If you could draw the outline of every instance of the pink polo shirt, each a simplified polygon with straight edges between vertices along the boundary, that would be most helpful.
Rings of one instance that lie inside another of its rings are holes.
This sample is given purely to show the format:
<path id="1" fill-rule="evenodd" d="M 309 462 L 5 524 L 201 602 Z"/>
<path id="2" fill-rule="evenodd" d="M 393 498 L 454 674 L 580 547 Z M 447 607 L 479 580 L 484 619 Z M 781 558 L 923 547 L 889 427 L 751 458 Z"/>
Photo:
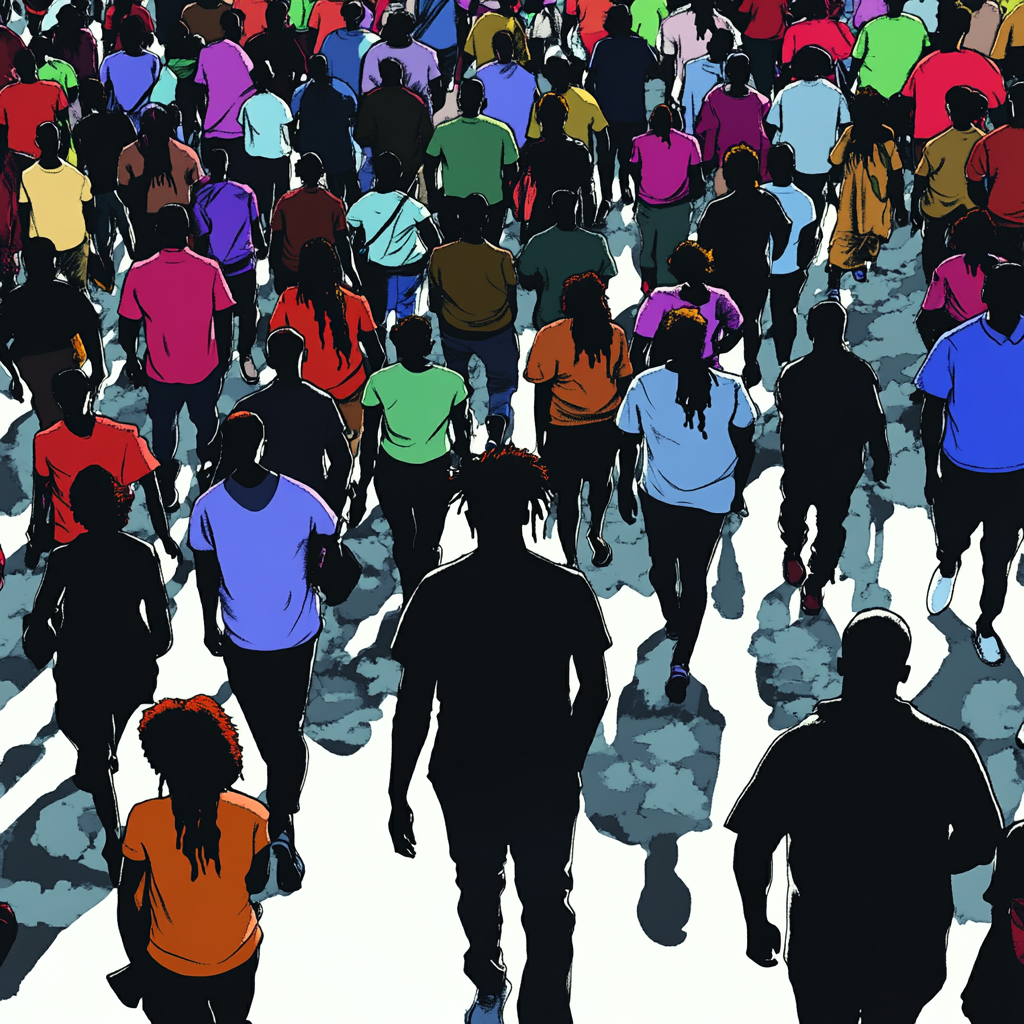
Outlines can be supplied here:
<path id="1" fill-rule="evenodd" d="M 945 309 L 957 322 L 963 322 L 987 312 L 988 307 L 981 297 L 986 275 L 979 266 L 975 275 L 970 272 L 964 255 L 960 254 L 944 260 L 934 271 L 922 305 L 922 310 Z M 1002 257 L 995 256 L 996 260 L 1003 261 Z"/>

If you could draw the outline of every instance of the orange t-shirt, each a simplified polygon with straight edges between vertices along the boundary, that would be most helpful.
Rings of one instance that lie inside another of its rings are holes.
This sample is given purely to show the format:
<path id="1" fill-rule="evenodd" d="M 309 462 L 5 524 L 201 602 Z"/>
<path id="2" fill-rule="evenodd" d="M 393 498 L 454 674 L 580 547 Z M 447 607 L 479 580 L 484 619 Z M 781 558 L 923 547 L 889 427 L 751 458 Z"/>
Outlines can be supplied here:
<path id="1" fill-rule="evenodd" d="M 344 4 L 343 0 L 316 0 L 309 16 L 308 27 L 316 32 L 316 40 L 313 53 L 319 53 L 324 40 L 332 31 L 347 27 L 342 11 Z"/>
<path id="2" fill-rule="evenodd" d="M 562 319 L 545 326 L 537 333 L 527 361 L 524 378 L 531 383 L 553 382 L 551 413 L 551 424 L 555 426 L 574 426 L 613 420 L 621 401 L 616 381 L 633 374 L 625 333 L 618 325 L 612 323 L 612 339 L 610 349 L 610 366 L 601 355 L 591 368 L 588 354 L 581 353 L 578 362 L 571 330 L 572 320 Z"/>
<path id="3" fill-rule="evenodd" d="M 304 337 L 306 344 L 306 358 L 302 365 L 302 378 L 325 391 L 338 401 L 345 401 L 351 398 L 366 381 L 367 376 L 358 339 L 359 331 L 369 333 L 377 328 L 366 299 L 344 288 L 340 289 L 345 304 L 345 317 L 351 348 L 348 358 L 335 350 L 331 325 L 326 316 L 322 336 L 312 304 L 297 300 L 298 287 L 292 286 L 284 290 L 279 297 L 270 321 L 269 331 L 290 326 Z"/>
<path id="4" fill-rule="evenodd" d="M 222 974 L 244 963 L 254 954 L 262 935 L 244 882 L 255 855 L 269 845 L 268 812 L 262 803 L 239 792 L 229 791 L 220 795 L 216 822 L 220 832 L 219 847 L 220 875 L 213 862 L 201 864 L 197 879 L 192 882 L 190 861 L 176 845 L 176 831 L 170 797 L 145 801 L 132 808 L 126 827 L 122 854 L 132 861 L 148 861 L 147 878 L 150 889 L 151 926 L 148 953 L 158 964 L 180 975 L 203 977 Z"/>

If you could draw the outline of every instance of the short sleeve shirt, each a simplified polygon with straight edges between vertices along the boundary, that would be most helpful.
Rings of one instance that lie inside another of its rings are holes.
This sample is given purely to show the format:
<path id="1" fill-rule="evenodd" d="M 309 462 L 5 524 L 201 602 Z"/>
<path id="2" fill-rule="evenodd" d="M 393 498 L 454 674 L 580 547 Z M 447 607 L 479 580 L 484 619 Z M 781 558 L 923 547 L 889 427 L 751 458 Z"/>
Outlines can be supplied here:
<path id="1" fill-rule="evenodd" d="M 443 299 L 441 321 L 457 330 L 475 334 L 496 334 L 513 324 L 507 289 L 517 284 L 511 253 L 488 242 L 473 244 L 461 240 L 434 248 L 429 265 L 430 284 L 441 291 Z"/>
<path id="2" fill-rule="evenodd" d="M 680 202 L 689 196 L 689 171 L 701 164 L 701 153 L 698 139 L 671 128 L 668 143 L 651 131 L 646 132 L 633 139 L 631 161 L 640 164 L 639 198 L 644 203 L 655 206 Z"/>
<path id="3" fill-rule="evenodd" d="M 437 127 L 427 147 L 427 155 L 441 158 L 441 178 L 445 195 L 463 198 L 475 193 L 483 194 L 491 206 L 503 202 L 503 167 L 516 163 L 519 153 L 515 138 L 507 125 L 488 117 L 481 115 L 473 118 L 461 117 L 443 123 Z"/>
<path id="4" fill-rule="evenodd" d="M 418 226 L 431 218 L 430 211 L 422 204 L 401 192 L 383 193 L 371 190 L 353 204 L 348 213 L 348 223 L 353 228 L 362 227 L 366 241 L 370 242 L 368 253 L 369 261 L 380 266 L 398 268 L 417 262 L 427 255 L 427 250 L 420 237 Z M 399 202 L 402 208 L 396 212 Z"/>
<path id="5" fill-rule="evenodd" d="M 23 153 L 37 159 L 42 154 L 35 142 L 35 136 L 39 123 L 56 121 L 58 114 L 69 106 L 63 90 L 56 82 L 37 81 L 33 83 L 16 82 L 0 90 L 0 122 L 8 125 L 8 144 L 11 150 Z"/>
<path id="6" fill-rule="evenodd" d="M 922 310 L 944 309 L 956 322 L 961 323 L 987 312 L 987 306 L 982 297 L 986 272 L 979 265 L 972 274 L 962 253 L 943 260 L 934 271 L 922 304 Z M 995 261 L 1003 261 L 1002 257 L 994 256 Z"/>
<path id="7" fill-rule="evenodd" d="M 967 85 L 984 93 L 991 110 L 1006 103 L 1006 92 L 1001 72 L 991 60 L 971 50 L 958 50 L 951 53 L 933 52 L 917 64 L 902 90 L 904 96 L 914 99 L 913 138 L 918 139 L 932 139 L 951 126 L 945 98 L 948 90 L 957 85 Z"/>
<path id="8" fill-rule="evenodd" d="M 935 218 L 945 217 L 959 207 L 969 210 L 976 206 L 968 194 L 966 172 L 967 163 L 975 144 L 986 134 L 973 124 L 966 131 L 950 128 L 927 143 L 924 148 L 921 159 L 914 174 L 927 179 L 927 187 L 921 202 L 921 210 L 927 216 Z"/>
<path id="9" fill-rule="evenodd" d="M 927 30 L 921 19 L 903 12 L 898 18 L 879 17 L 870 21 L 861 29 L 854 47 L 853 56 L 863 61 L 858 78 L 859 86 L 875 88 L 884 98 L 889 98 L 902 90 L 912 70 L 930 41 Z"/>
<path id="10" fill-rule="evenodd" d="M 980 139 L 974 146 L 967 161 L 966 174 L 968 180 L 977 182 L 987 179 L 990 188 L 987 208 L 998 224 L 1016 227 L 1024 226 L 1024 175 L 1020 172 L 1024 163 L 1024 129 L 1004 125 Z"/>
<path id="11" fill-rule="evenodd" d="M 266 159 L 278 159 L 291 155 L 291 147 L 288 126 L 292 119 L 292 113 L 284 100 L 268 91 L 251 97 L 241 107 L 241 121 L 245 150 L 249 156 Z"/>
<path id="12" fill-rule="evenodd" d="M 333 243 L 335 235 L 345 230 L 347 225 L 344 203 L 325 188 L 308 189 L 304 187 L 287 193 L 279 199 L 274 211 L 271 227 L 273 232 L 283 232 L 282 262 L 286 268 L 294 272 L 298 272 L 299 254 L 304 243 L 313 238 L 324 238 Z"/>
<path id="13" fill-rule="evenodd" d="M 565 129 L 567 135 L 589 147 L 591 143 L 591 133 L 601 133 L 608 125 L 608 121 L 596 100 L 590 93 L 580 87 L 570 87 L 563 96 L 569 108 Z M 542 137 L 537 112 L 537 103 L 535 103 L 530 114 L 530 120 L 527 130 L 527 138 L 534 139 Z"/>
<path id="14" fill-rule="evenodd" d="M 50 238 L 58 252 L 74 249 L 86 239 L 87 233 L 82 204 L 90 201 L 93 197 L 89 179 L 67 162 L 61 161 L 59 168 L 49 169 L 35 163 L 23 172 L 19 198 L 21 203 L 30 203 L 29 236 Z"/>
<path id="15" fill-rule="evenodd" d="M 195 80 L 196 84 L 208 86 L 208 103 L 203 125 L 203 136 L 208 139 L 230 139 L 242 137 L 241 110 L 246 100 L 256 92 L 250 76 L 254 64 L 242 48 L 231 40 L 223 39 L 202 49 L 199 56 Z"/>

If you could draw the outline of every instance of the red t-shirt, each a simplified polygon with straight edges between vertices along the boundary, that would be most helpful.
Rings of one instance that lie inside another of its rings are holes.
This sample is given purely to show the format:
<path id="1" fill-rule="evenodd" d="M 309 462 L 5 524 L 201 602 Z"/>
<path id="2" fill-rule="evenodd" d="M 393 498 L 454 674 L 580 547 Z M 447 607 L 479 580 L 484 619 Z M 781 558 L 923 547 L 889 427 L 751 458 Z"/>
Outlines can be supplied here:
<path id="1" fill-rule="evenodd" d="M 52 81 L 37 81 L 32 83 L 16 82 L 0 90 L 0 122 L 8 125 L 8 143 L 11 150 L 23 153 L 37 159 L 42 154 L 35 142 L 36 130 L 41 123 L 55 121 L 58 113 L 68 108 L 68 102 L 61 85 Z"/>
<path id="2" fill-rule="evenodd" d="M 990 188 L 988 210 L 998 222 L 1017 227 L 1024 226 L 1024 129 L 1005 125 L 980 138 L 973 148 L 967 162 L 966 173 L 968 180 L 977 182 L 985 178 L 989 179 Z"/>
<path id="3" fill-rule="evenodd" d="M 740 13 L 751 13 L 751 19 L 743 34 L 751 39 L 781 39 L 785 33 L 787 6 L 786 0 L 743 0 L 739 9 Z"/>
<path id="4" fill-rule="evenodd" d="M 273 214 L 271 230 L 283 232 L 284 241 L 282 258 L 285 268 L 298 272 L 299 254 L 303 244 L 313 238 L 324 238 L 333 243 L 335 234 L 346 228 L 345 206 L 341 201 L 325 188 L 308 189 L 304 187 L 287 193 L 278 201 Z"/>
<path id="5" fill-rule="evenodd" d="M 128 16 L 135 16 L 140 18 L 143 22 L 148 33 L 154 33 L 154 24 L 148 11 L 143 7 L 137 4 L 133 4 Z M 108 32 L 112 30 L 113 25 L 114 7 L 112 4 L 106 11 L 103 24 L 104 30 Z M 111 52 L 116 52 L 122 49 L 120 37 L 120 30 L 118 34 Z"/>
<path id="6" fill-rule="evenodd" d="M 850 29 L 844 22 L 836 22 L 829 19 L 818 19 L 798 22 L 786 29 L 783 41 L 782 58 L 783 63 L 790 63 L 798 50 L 809 45 L 814 45 L 826 50 L 835 61 L 848 59 L 852 54 L 855 41 Z"/>
<path id="7" fill-rule="evenodd" d="M 578 25 L 581 42 L 589 55 L 593 50 L 597 42 L 608 35 L 604 27 L 604 19 L 614 4 L 614 0 L 566 0 L 565 14 L 578 17 Z"/>
<path id="8" fill-rule="evenodd" d="M 305 338 L 307 357 L 302 365 L 302 378 L 325 391 L 338 401 L 344 401 L 352 397 L 365 382 L 367 377 L 358 340 L 358 332 L 370 333 L 377 328 L 366 299 L 344 288 L 340 288 L 345 307 L 345 319 L 351 348 L 347 358 L 334 348 L 334 337 L 329 319 L 325 315 L 322 335 L 312 305 L 299 301 L 296 287 L 285 288 L 280 296 L 271 318 L 269 331 L 290 326 Z"/>
<path id="9" fill-rule="evenodd" d="M 972 50 L 958 50 L 946 53 L 937 50 L 921 59 L 911 73 L 902 91 L 903 95 L 913 98 L 915 104 L 913 138 L 930 140 L 952 126 L 946 107 L 946 94 L 953 86 L 966 85 L 985 93 L 991 110 L 1006 103 L 1007 96 L 1001 72 L 992 60 Z"/>
<path id="10" fill-rule="evenodd" d="M 159 464 L 135 426 L 97 415 L 90 437 L 80 437 L 72 432 L 63 421 L 36 434 L 34 440 L 34 467 L 37 474 L 51 481 L 51 491 L 54 507 L 55 539 L 57 543 L 67 543 L 86 531 L 74 519 L 69 503 L 70 487 L 81 470 L 92 465 L 100 465 L 114 476 L 118 483 L 127 488 L 157 468 Z"/>

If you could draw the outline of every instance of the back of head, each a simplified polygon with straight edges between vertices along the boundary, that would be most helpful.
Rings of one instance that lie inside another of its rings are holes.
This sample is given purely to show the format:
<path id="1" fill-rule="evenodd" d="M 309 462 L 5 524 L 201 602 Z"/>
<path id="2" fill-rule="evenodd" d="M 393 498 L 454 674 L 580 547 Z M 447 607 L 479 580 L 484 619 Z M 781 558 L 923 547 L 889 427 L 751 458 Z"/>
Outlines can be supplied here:
<path id="1" fill-rule="evenodd" d="M 760 163 L 757 153 L 748 145 L 742 143 L 731 147 L 726 151 L 723 161 L 722 169 L 726 184 L 730 191 L 744 190 L 756 187 L 760 180 Z"/>
<path id="2" fill-rule="evenodd" d="M 484 85 L 476 78 L 463 80 L 459 87 L 458 98 L 458 105 L 464 117 L 473 117 L 478 116 L 483 106 L 484 94 Z"/>
<path id="3" fill-rule="evenodd" d="M 240 467 L 257 461 L 265 438 L 265 430 L 264 423 L 258 415 L 244 410 L 229 415 L 221 426 L 221 440 L 219 464 L 216 473 L 216 479 L 221 480 L 231 475 Z"/>
<path id="4" fill-rule="evenodd" d="M 898 615 L 886 609 L 875 608 L 859 612 L 850 621 L 842 635 L 839 669 L 844 678 L 843 696 L 854 700 L 875 698 L 886 699 L 894 696 L 896 684 L 906 679 L 909 673 L 907 662 L 911 649 L 911 634 L 907 623 Z"/>
<path id="5" fill-rule="evenodd" d="M 132 500 L 131 490 L 119 484 L 110 472 L 98 465 L 91 465 L 79 471 L 69 490 L 69 501 L 74 519 L 90 533 L 116 532 L 127 526 Z"/>
<path id="6" fill-rule="evenodd" d="M 505 446 L 486 451 L 480 459 L 464 460 L 459 477 L 458 508 L 464 507 L 472 531 L 515 527 L 530 520 L 536 540 L 536 523 L 545 517 L 552 498 L 547 469 L 536 454 L 511 446 Z"/>
<path id="7" fill-rule="evenodd" d="M 343 5 L 342 14 L 346 24 L 346 28 L 351 31 L 359 28 L 363 19 L 366 10 L 362 3 L 357 0 L 350 0 Z"/>
<path id="8" fill-rule="evenodd" d="M 506 30 L 501 30 L 492 37 L 491 45 L 498 63 L 507 64 L 512 62 L 514 54 L 514 41 L 511 33 Z"/>
<path id="9" fill-rule="evenodd" d="M 23 246 L 23 255 L 28 278 L 32 281 L 47 281 L 53 279 L 56 272 L 55 267 L 56 249 L 54 243 L 48 238 L 37 237 L 27 239 Z"/>
<path id="10" fill-rule="evenodd" d="M 787 142 L 773 144 L 769 150 L 767 158 L 767 167 L 769 176 L 774 183 L 784 187 L 792 184 L 795 167 L 795 151 L 792 145 Z"/>
<path id="11" fill-rule="evenodd" d="M 282 327 L 270 332 L 267 338 L 265 346 L 265 356 L 267 364 L 279 374 L 293 369 L 298 373 L 298 362 L 305 350 L 305 340 L 299 332 L 290 327 Z"/>
<path id="12" fill-rule="evenodd" d="M 576 227 L 579 204 L 579 198 L 577 192 L 561 189 L 554 192 L 551 197 L 550 206 L 558 225 L 567 225 L 571 223 L 573 227 Z"/>
<path id="13" fill-rule="evenodd" d="M 982 120 L 988 114 L 988 101 L 984 93 L 977 89 L 968 86 L 958 85 L 949 89 L 946 94 L 946 104 L 953 126 L 959 130 L 966 130 L 975 122 Z"/>
<path id="14" fill-rule="evenodd" d="M 168 204 L 161 208 L 156 215 L 156 236 L 161 248 L 184 248 L 187 243 L 190 227 L 189 214 L 185 206 L 178 204 Z"/>
<path id="15" fill-rule="evenodd" d="M 389 334 L 400 362 L 410 360 L 418 361 L 429 357 L 433 346 L 431 322 L 422 316 L 412 315 L 398 319 Z"/>
<path id="16" fill-rule="evenodd" d="M 30 82 L 34 81 L 36 77 L 37 63 L 36 59 L 30 50 L 26 48 L 17 52 L 14 56 L 12 62 L 15 70 L 20 80 Z"/>
<path id="17" fill-rule="evenodd" d="M 715 64 L 723 64 L 734 48 L 734 38 L 731 30 L 720 28 L 715 28 L 710 37 L 707 48 L 708 56 Z"/>
<path id="18" fill-rule="evenodd" d="M 727 81 L 734 84 L 745 84 L 750 80 L 751 68 L 749 56 L 745 52 L 737 51 L 730 54 L 726 60 L 724 70 Z"/>
<path id="19" fill-rule="evenodd" d="M 372 164 L 377 186 L 379 191 L 394 191 L 400 187 L 402 176 L 402 164 L 400 158 L 395 154 L 389 151 L 373 154 Z"/>
<path id="20" fill-rule="evenodd" d="M 546 59 L 544 67 L 544 75 L 549 81 L 554 92 L 559 93 L 565 92 L 569 85 L 571 72 L 571 65 L 564 57 L 556 55 Z"/>
<path id="21" fill-rule="evenodd" d="M 254 86 L 258 92 L 268 92 L 273 82 L 273 71 L 270 64 L 266 61 L 260 60 L 253 61 L 253 66 L 250 76 Z"/>
<path id="22" fill-rule="evenodd" d="M 54 156 L 58 153 L 60 142 L 60 132 L 56 124 L 52 122 L 44 122 L 38 125 L 36 132 L 36 142 L 44 156 Z"/>
<path id="23" fill-rule="evenodd" d="M 668 144 L 671 144 L 671 132 L 673 125 L 672 109 L 666 104 L 658 104 L 653 110 L 649 120 L 649 128 L 654 134 Z"/>
<path id="24" fill-rule="evenodd" d="M 388 87 L 402 86 L 405 74 L 405 69 L 403 64 L 394 58 L 390 57 L 386 57 L 379 62 L 379 74 L 382 85 Z"/>
<path id="25" fill-rule="evenodd" d="M 229 164 L 229 157 L 227 151 L 223 149 L 213 149 L 210 153 L 207 161 L 209 173 L 216 178 L 226 179 L 228 174 Z"/>
<path id="26" fill-rule="evenodd" d="M 285 27 L 288 14 L 288 5 L 280 0 L 273 0 L 267 4 L 265 17 L 267 29 L 271 31 L 281 31 Z"/>
<path id="27" fill-rule="evenodd" d="M 604 21 L 605 30 L 613 37 L 623 37 L 630 34 L 632 29 L 632 15 L 629 6 L 622 4 L 615 4 L 607 11 Z"/>
<path id="28" fill-rule="evenodd" d="M 571 330 L 575 351 L 574 363 L 578 363 L 582 355 L 586 355 L 592 370 L 602 358 L 607 371 L 611 376 L 611 346 L 613 338 L 612 318 L 606 295 L 605 285 L 595 272 L 588 272 L 569 277 L 564 283 L 562 295 L 562 309 L 564 316 L 572 321 Z"/>
<path id="29" fill-rule="evenodd" d="M 847 322 L 846 309 L 839 301 L 826 300 L 817 303 L 809 310 L 806 323 L 808 336 L 812 339 L 815 351 L 840 349 L 845 343 L 845 333 Z"/>
<path id="30" fill-rule="evenodd" d="M 414 16 L 405 10 L 397 10 L 388 17 L 381 30 L 382 39 L 386 42 L 401 42 L 408 38 L 411 34 L 416 22 Z"/>
<path id="31" fill-rule="evenodd" d="M 899 17 L 903 12 L 907 0 L 886 0 L 887 13 L 889 17 Z"/>
<path id="32" fill-rule="evenodd" d="M 687 240 L 680 243 L 668 258 L 668 268 L 673 277 L 681 283 L 687 282 L 692 285 L 697 284 L 713 274 L 714 267 L 712 252 L 701 247 L 696 241 Z"/>
<path id="33" fill-rule="evenodd" d="M 944 52 L 950 52 L 958 48 L 964 35 L 969 30 L 972 16 L 970 10 L 958 3 L 942 5 L 939 23 L 938 40 L 940 49 Z"/>
<path id="34" fill-rule="evenodd" d="M 224 38 L 233 42 L 239 43 L 242 37 L 243 31 L 243 17 L 238 11 L 232 10 L 228 10 L 223 13 L 220 18 L 220 24 L 224 34 Z"/>
<path id="35" fill-rule="evenodd" d="M 311 187 L 316 186 L 322 178 L 324 173 L 322 160 L 316 152 L 310 152 L 302 155 L 296 163 L 296 172 L 305 187 Z"/>
<path id="36" fill-rule="evenodd" d="M 458 217 L 462 235 L 476 234 L 482 231 L 486 223 L 489 207 L 486 197 L 478 193 L 474 193 L 464 199 L 460 206 Z"/>
<path id="37" fill-rule="evenodd" d="M 58 406 L 66 415 L 81 412 L 90 393 L 89 379 L 80 369 L 68 369 L 59 372 L 52 379 L 51 388 L 52 394 Z"/>
<path id="38" fill-rule="evenodd" d="M 191 865 L 191 880 L 196 881 L 201 869 L 204 873 L 212 862 L 219 876 L 221 870 L 217 813 L 220 795 L 236 782 L 242 771 L 242 752 L 236 729 L 221 707 L 210 696 L 198 695 L 188 700 L 164 699 L 144 712 L 139 728 L 142 749 L 152 768 L 169 789 L 178 847 Z"/>
<path id="39" fill-rule="evenodd" d="M 825 78 L 831 75 L 834 69 L 834 63 L 832 57 L 824 48 L 814 45 L 807 45 L 798 50 L 794 56 L 792 63 L 792 67 L 795 78 L 806 81 L 810 81 Z"/>
<path id="40" fill-rule="evenodd" d="M 977 257 L 983 256 L 993 252 L 998 243 L 998 234 L 990 213 L 985 209 L 976 207 L 957 219 L 949 231 L 949 243 L 955 253 Z"/>
<path id="41" fill-rule="evenodd" d="M 563 95 L 550 91 L 542 96 L 537 105 L 537 116 L 542 128 L 542 134 L 559 134 L 563 129 L 568 116 L 568 104 Z"/>
<path id="42" fill-rule="evenodd" d="M 667 360 L 667 366 L 678 376 L 676 402 L 684 411 L 686 428 L 697 428 L 706 441 L 706 411 L 711 403 L 711 389 L 713 380 L 710 368 L 712 358 L 705 358 L 703 354 L 706 342 L 707 321 L 695 308 L 683 308 L 670 311 L 664 315 L 655 335 L 654 344 Z"/>
<path id="43" fill-rule="evenodd" d="M 310 78 L 315 82 L 326 83 L 329 77 L 329 66 L 326 57 L 322 54 L 318 53 L 309 58 L 307 66 Z"/>
<path id="44" fill-rule="evenodd" d="M 84 112 L 98 112 L 106 109 L 104 88 L 100 80 L 89 78 L 82 78 L 79 87 L 79 98 Z"/>
<path id="45" fill-rule="evenodd" d="M 1024 267 L 1017 263 L 999 262 L 987 272 L 983 289 L 983 300 L 988 307 L 990 315 L 998 317 L 1007 317 L 1024 313 Z"/>
<path id="46" fill-rule="evenodd" d="M 38 65 L 42 66 L 46 61 L 46 59 L 52 51 L 52 46 L 49 39 L 44 35 L 40 34 L 32 38 L 29 44 L 30 49 L 36 58 Z"/>
<path id="47" fill-rule="evenodd" d="M 145 24 L 138 15 L 129 15 L 122 20 L 119 32 L 122 47 L 127 50 L 138 48 L 142 48 L 148 34 Z"/>

